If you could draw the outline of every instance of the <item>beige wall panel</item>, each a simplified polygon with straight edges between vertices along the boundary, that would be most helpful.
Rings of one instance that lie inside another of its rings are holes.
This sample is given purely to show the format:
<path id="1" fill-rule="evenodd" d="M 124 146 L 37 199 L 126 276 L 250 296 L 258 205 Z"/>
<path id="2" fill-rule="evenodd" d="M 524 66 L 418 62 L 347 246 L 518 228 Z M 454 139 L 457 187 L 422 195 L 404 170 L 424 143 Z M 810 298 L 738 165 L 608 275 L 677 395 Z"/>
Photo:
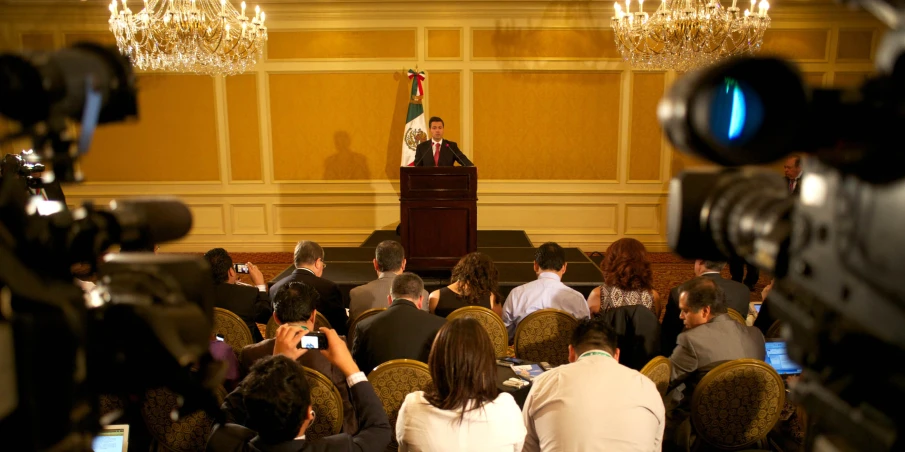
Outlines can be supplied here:
<path id="1" fill-rule="evenodd" d="M 459 59 L 462 57 L 461 52 L 462 48 L 461 41 L 461 29 L 427 29 L 427 59 Z"/>
<path id="2" fill-rule="evenodd" d="M 190 235 L 220 235 L 225 234 L 225 229 L 224 205 L 188 205 L 193 217 L 193 223 Z"/>
<path id="3" fill-rule="evenodd" d="M 622 59 L 615 45 L 613 30 L 608 29 L 521 29 L 517 30 L 473 29 L 472 42 L 473 58 L 478 59 Z"/>
<path id="4" fill-rule="evenodd" d="M 834 75 L 834 80 L 833 87 L 844 88 L 854 88 L 862 85 L 866 78 L 870 77 L 873 74 L 866 72 L 836 72 Z"/>
<path id="5" fill-rule="evenodd" d="M 505 229 L 519 223 L 530 235 L 532 230 L 547 233 L 556 231 L 572 234 L 617 234 L 617 204 L 613 203 L 536 203 L 527 204 L 521 203 L 479 203 L 478 208 L 478 229 Z"/>
<path id="6" fill-rule="evenodd" d="M 265 235 L 268 233 L 266 216 L 266 207 L 263 203 L 253 205 L 231 205 L 232 219 L 231 223 L 232 229 L 232 234 L 239 235 L 245 234 L 250 235 Z"/>
<path id="7" fill-rule="evenodd" d="M 617 158 L 620 87 L 621 74 L 617 72 L 527 72 L 476 72 L 473 76 L 473 155 L 479 167 L 479 177 L 485 179 L 530 179 L 615 180 L 617 173 Z"/>
<path id="8" fill-rule="evenodd" d="M 632 105 L 628 181 L 659 181 L 660 175 L 662 140 L 662 132 L 656 114 L 657 106 L 664 93 L 665 79 L 665 73 L 652 73 L 634 72 L 633 76 L 632 89 Z"/>
<path id="9" fill-rule="evenodd" d="M 112 32 L 68 32 L 64 34 L 64 45 L 68 47 L 80 42 L 88 42 L 106 45 L 116 45 L 116 41 Z"/>
<path id="10" fill-rule="evenodd" d="M 837 61 L 854 61 L 869 62 L 873 60 L 873 42 L 875 30 L 849 30 L 841 29 L 839 31 L 838 44 L 836 54 Z"/>
<path id="11" fill-rule="evenodd" d="M 416 29 L 359 30 L 318 30 L 296 31 L 272 31 L 268 33 L 267 58 L 271 60 L 290 59 L 392 59 L 417 58 L 417 36 Z"/>
<path id="12" fill-rule="evenodd" d="M 40 33 L 39 31 L 34 33 L 22 33 L 20 37 L 21 41 L 22 50 L 27 51 L 49 51 L 55 48 L 53 33 L 49 32 Z"/>
<path id="13" fill-rule="evenodd" d="M 460 147 L 464 147 L 461 142 L 462 137 L 461 117 L 461 72 L 432 72 L 428 74 L 428 95 L 430 111 L 426 111 L 426 121 L 433 116 L 440 116 L 444 122 L 444 138 L 460 143 Z M 462 150 L 468 153 L 467 149 Z"/>
<path id="14" fill-rule="evenodd" d="M 399 206 L 395 203 L 388 204 L 363 203 L 359 204 L 324 205 L 320 204 L 274 204 L 273 208 L 274 228 L 274 234 L 303 234 L 328 231 L 332 233 L 351 232 L 368 234 L 375 229 L 383 228 L 388 225 L 395 225 L 399 220 Z"/>
<path id="15" fill-rule="evenodd" d="M 226 100 L 228 119 L 230 163 L 231 180 L 262 180 L 262 169 L 259 134 L 258 104 L 256 75 L 252 74 L 226 77 Z"/>
<path id="16" fill-rule="evenodd" d="M 139 96 L 139 118 L 138 122 L 103 125 L 97 129 L 90 152 L 84 157 L 82 167 L 88 181 L 219 181 L 219 165 L 215 106 L 214 79 L 206 76 L 166 74 L 144 74 L 138 76 Z"/>
<path id="17" fill-rule="evenodd" d="M 623 233 L 626 235 L 661 235 L 662 225 L 661 217 L 663 208 L 661 204 L 633 203 L 626 203 L 625 207 L 624 222 L 624 229 Z"/>
<path id="18" fill-rule="evenodd" d="M 800 61 L 826 61 L 829 35 L 829 29 L 768 29 L 765 33 L 760 55 L 777 55 L 787 58 Z"/>
<path id="19" fill-rule="evenodd" d="M 270 74 L 270 97 L 274 174 L 276 180 L 352 180 L 383 179 L 398 180 L 401 157 L 401 149 L 410 89 L 408 78 L 400 72 L 363 72 L 349 73 Z"/>

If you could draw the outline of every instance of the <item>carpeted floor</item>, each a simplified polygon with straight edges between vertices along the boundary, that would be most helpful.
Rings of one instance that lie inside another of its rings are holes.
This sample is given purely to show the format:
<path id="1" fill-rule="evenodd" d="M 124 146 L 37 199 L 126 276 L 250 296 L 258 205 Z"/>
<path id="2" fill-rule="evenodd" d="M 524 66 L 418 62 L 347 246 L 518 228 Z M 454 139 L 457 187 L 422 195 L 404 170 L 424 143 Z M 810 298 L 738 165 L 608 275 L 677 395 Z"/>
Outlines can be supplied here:
<path id="1" fill-rule="evenodd" d="M 656 290 L 665 298 L 673 287 L 693 277 L 693 262 L 682 259 L 671 253 L 649 253 L 648 255 L 652 263 L 654 275 L 654 285 Z M 286 252 L 268 252 L 264 253 L 230 253 L 235 263 L 251 262 L 257 265 L 263 273 L 265 280 L 269 280 L 282 272 L 292 261 L 292 253 Z M 762 272 L 760 280 L 751 296 L 751 301 L 761 301 L 760 291 L 769 281 Z M 729 278 L 728 266 L 723 271 L 723 277 Z M 240 279 L 244 282 L 251 283 L 247 276 L 243 275 Z"/>

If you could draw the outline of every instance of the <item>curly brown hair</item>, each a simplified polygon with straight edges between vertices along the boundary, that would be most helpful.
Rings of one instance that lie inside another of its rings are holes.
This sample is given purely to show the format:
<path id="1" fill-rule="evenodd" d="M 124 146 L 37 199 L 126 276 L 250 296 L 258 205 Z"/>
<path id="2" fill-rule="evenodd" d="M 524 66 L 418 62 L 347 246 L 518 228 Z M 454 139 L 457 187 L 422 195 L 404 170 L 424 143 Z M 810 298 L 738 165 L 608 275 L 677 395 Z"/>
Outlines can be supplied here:
<path id="1" fill-rule="evenodd" d="M 636 239 L 628 238 L 623 238 L 610 245 L 604 258 L 601 262 L 600 267 L 604 277 L 605 285 L 627 291 L 644 290 L 652 290 L 653 284 L 653 277 L 651 264 L 646 257 L 646 250 L 643 244 Z"/>
<path id="2" fill-rule="evenodd" d="M 473 252 L 461 258 L 452 271 L 451 283 L 458 283 L 460 295 L 468 305 L 479 305 L 482 299 L 496 293 L 498 289 L 498 271 L 488 255 L 478 252 Z"/>

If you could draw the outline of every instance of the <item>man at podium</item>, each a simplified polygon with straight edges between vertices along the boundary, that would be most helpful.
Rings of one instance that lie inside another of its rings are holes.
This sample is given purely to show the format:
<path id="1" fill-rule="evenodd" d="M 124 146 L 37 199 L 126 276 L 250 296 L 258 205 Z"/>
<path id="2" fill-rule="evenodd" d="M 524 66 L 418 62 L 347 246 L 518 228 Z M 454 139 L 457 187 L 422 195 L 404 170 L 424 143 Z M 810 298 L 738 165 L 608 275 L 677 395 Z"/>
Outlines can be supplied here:
<path id="1" fill-rule="evenodd" d="M 453 166 L 456 161 L 462 166 L 475 166 L 459 149 L 456 143 L 448 140 L 443 140 L 444 124 L 442 119 L 438 117 L 431 117 L 429 121 L 429 126 L 431 139 L 421 143 L 417 147 L 413 166 L 435 167 L 440 166 Z"/>

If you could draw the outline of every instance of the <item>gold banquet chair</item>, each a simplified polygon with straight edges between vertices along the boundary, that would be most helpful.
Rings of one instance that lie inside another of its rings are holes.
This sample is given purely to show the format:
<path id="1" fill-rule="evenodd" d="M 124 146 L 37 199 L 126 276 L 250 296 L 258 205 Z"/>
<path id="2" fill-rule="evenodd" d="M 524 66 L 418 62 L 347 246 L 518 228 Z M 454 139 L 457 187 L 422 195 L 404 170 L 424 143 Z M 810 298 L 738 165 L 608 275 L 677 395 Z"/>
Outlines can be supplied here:
<path id="1" fill-rule="evenodd" d="M 738 322 L 743 325 L 747 325 L 745 317 L 742 314 L 735 310 L 731 308 L 727 308 L 727 312 L 730 317 L 734 320 Z"/>
<path id="2" fill-rule="evenodd" d="M 162 452 L 187 452 L 204 451 L 207 440 L 213 429 L 214 420 L 204 411 L 197 411 L 174 421 L 171 417 L 171 413 L 177 408 L 177 395 L 168 388 L 157 388 L 146 391 L 145 398 L 141 408 L 142 416 L 149 431 L 156 443 L 157 447 L 151 450 Z"/>
<path id="3" fill-rule="evenodd" d="M 303 369 L 309 386 L 312 408 L 315 412 L 315 419 L 309 426 L 305 433 L 307 439 L 317 439 L 339 433 L 343 424 L 344 415 L 342 398 L 337 388 L 329 378 L 315 370 L 303 366 Z"/>
<path id="4" fill-rule="evenodd" d="M 657 389 L 661 396 L 665 396 L 670 382 L 672 367 L 670 360 L 668 358 L 661 356 L 657 356 L 650 360 L 640 371 L 641 374 L 647 377 L 656 385 Z"/>
<path id="5" fill-rule="evenodd" d="M 279 326 L 276 321 L 272 314 L 266 325 L 265 334 L 264 332 L 264 337 L 268 339 L 276 337 L 276 332 Z"/>
<path id="6" fill-rule="evenodd" d="M 320 328 L 324 327 L 332 329 L 333 328 L 330 323 L 322 313 L 316 310 L 316 315 L 314 328 L 315 332 L 319 332 Z"/>
<path id="7" fill-rule="evenodd" d="M 368 379 L 371 383 L 376 393 L 383 405 L 391 424 L 392 440 L 386 450 L 391 451 L 399 450 L 395 434 L 396 423 L 401 406 L 408 394 L 418 391 L 427 391 L 432 385 L 432 378 L 427 364 L 415 360 L 397 359 L 379 365 L 368 375 Z"/>
<path id="8" fill-rule="evenodd" d="M 568 347 L 573 332 L 579 323 L 570 313 L 561 310 L 553 309 L 542 309 L 534 312 L 525 317 L 517 326 L 514 341 L 515 354 L 517 358 L 535 362 L 546 362 L 553 366 L 568 364 Z"/>
<path id="9" fill-rule="evenodd" d="M 373 308 L 365 311 L 358 315 L 351 323 L 348 331 L 347 338 L 347 344 L 350 350 L 354 341 L 355 333 L 355 329 L 359 323 L 363 320 L 386 310 L 388 308 Z"/>
<path id="10" fill-rule="evenodd" d="M 447 321 L 451 321 L 457 318 L 472 318 L 478 321 L 488 334 L 493 344 L 496 357 L 508 356 L 508 334 L 505 325 L 500 317 L 490 309 L 479 306 L 467 306 L 455 310 L 447 316 Z"/>
<path id="11" fill-rule="evenodd" d="M 231 346 L 234 352 L 238 354 L 241 349 L 246 346 L 254 343 L 252 334 L 245 322 L 236 314 L 228 310 L 214 307 L 214 317 L 213 334 L 222 336 L 225 342 Z"/>
<path id="12" fill-rule="evenodd" d="M 763 441 L 779 419 L 785 402 L 785 388 L 783 380 L 772 367 L 762 361 L 754 359 L 738 359 L 719 365 L 705 375 L 695 389 L 691 400 L 691 420 L 693 429 L 697 436 L 696 443 L 701 440 L 708 445 L 720 450 L 739 450 Z M 699 443 L 692 449 L 697 449 Z"/>

